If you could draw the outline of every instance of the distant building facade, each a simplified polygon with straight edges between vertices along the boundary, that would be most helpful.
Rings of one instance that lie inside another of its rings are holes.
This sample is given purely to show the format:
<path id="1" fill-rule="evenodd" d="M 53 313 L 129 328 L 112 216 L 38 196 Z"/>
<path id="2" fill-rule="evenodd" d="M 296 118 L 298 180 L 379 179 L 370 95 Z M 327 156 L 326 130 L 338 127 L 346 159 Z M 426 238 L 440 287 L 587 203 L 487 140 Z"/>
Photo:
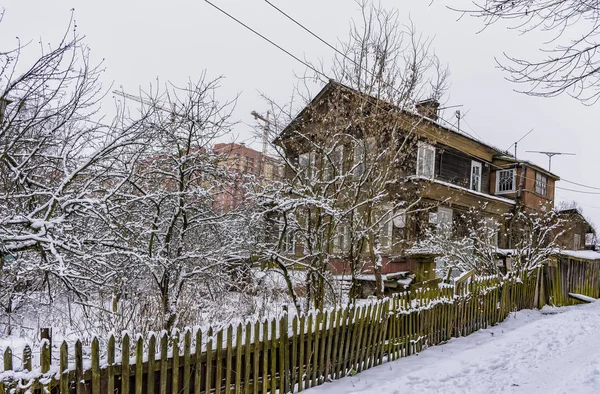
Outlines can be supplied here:
<path id="1" fill-rule="evenodd" d="M 223 212 L 232 210 L 238 208 L 245 200 L 245 192 L 244 183 L 247 182 L 247 176 L 254 176 L 263 182 L 273 181 L 282 179 L 283 175 L 283 164 L 281 160 L 264 154 L 258 151 L 248 147 L 243 144 L 231 143 L 220 143 L 214 145 L 213 150 L 224 158 L 219 163 L 233 174 L 233 182 L 228 185 L 222 187 L 216 198 L 215 205 L 215 209 Z"/>

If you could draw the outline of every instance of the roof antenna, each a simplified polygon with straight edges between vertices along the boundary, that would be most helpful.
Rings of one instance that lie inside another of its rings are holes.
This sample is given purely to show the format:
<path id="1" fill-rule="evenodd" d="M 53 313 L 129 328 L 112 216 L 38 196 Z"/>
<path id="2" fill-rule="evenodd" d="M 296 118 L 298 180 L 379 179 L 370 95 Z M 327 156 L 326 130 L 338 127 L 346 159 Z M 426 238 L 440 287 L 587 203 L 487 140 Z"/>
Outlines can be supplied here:
<path id="1" fill-rule="evenodd" d="M 558 155 L 576 155 L 573 153 L 558 152 L 540 151 L 527 151 L 527 152 L 543 154 L 547 155 L 549 160 L 548 171 L 551 172 L 551 165 L 552 157 Z"/>
<path id="2" fill-rule="evenodd" d="M 515 152 L 514 156 L 516 160 L 517 158 L 517 147 L 519 142 L 520 142 L 531 133 L 535 130 L 533 129 L 532 129 L 529 131 L 524 135 L 517 141 L 512 144 L 508 147 L 506 151 L 508 152 L 509 149 L 514 145 Z"/>

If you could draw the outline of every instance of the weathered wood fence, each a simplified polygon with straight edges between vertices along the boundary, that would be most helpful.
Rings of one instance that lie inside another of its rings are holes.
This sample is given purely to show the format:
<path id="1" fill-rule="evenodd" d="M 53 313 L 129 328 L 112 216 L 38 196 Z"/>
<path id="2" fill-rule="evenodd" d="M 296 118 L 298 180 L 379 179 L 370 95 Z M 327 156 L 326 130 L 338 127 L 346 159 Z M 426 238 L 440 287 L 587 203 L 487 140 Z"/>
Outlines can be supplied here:
<path id="1" fill-rule="evenodd" d="M 542 303 L 560 306 L 571 305 L 576 304 L 581 302 L 569 296 L 569 293 L 575 293 L 585 295 L 596 299 L 600 298 L 600 261 L 592 261 L 563 256 L 555 256 L 541 269 L 540 284 L 540 291 Z"/>
<path id="2" fill-rule="evenodd" d="M 385 362 L 419 352 L 425 347 L 440 344 L 452 337 L 463 336 L 504 320 L 510 311 L 533 307 L 537 276 L 531 273 L 517 278 L 501 281 L 495 277 L 472 280 L 462 295 L 456 295 L 453 287 L 446 285 L 424 288 L 366 305 L 293 317 L 289 322 L 287 315 L 280 319 L 233 326 L 214 332 L 214 330 L 155 335 L 146 338 L 124 336 L 118 340 L 112 336 L 108 341 L 106 351 L 102 353 L 97 338 L 92 341 L 90 354 L 84 358 L 82 342 L 77 341 L 71 350 L 64 342 L 58 352 L 58 363 L 52 363 L 52 352 L 46 341 L 42 343 L 39 366 L 32 366 L 31 349 L 25 348 L 20 368 L 13 368 L 13 355 L 10 349 L 3 351 L 4 371 L 0 392 L 99 393 L 237 393 L 288 393 L 319 385 L 328 379 L 335 379 L 362 371 Z"/>

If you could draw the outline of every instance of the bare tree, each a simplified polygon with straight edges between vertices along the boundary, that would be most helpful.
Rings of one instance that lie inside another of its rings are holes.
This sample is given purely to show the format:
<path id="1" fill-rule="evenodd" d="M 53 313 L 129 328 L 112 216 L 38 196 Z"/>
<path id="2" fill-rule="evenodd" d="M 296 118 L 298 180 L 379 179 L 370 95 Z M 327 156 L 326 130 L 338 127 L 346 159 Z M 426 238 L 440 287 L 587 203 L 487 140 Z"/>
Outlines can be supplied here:
<path id="1" fill-rule="evenodd" d="M 223 158 L 211 150 L 215 140 L 229 132 L 232 125 L 231 117 L 234 101 L 220 102 L 215 97 L 221 78 L 209 79 L 204 72 L 198 82 L 191 82 L 183 87 L 168 86 L 164 92 L 157 91 L 141 95 L 141 126 L 151 138 L 151 142 L 144 146 L 123 185 L 114 195 L 111 208 L 114 226 L 121 229 L 104 244 L 110 246 L 124 244 L 120 256 L 125 266 L 129 266 L 142 274 L 144 292 L 151 288 L 159 301 L 160 313 L 156 316 L 162 328 L 170 329 L 179 325 L 182 314 L 178 307 L 187 291 L 197 293 L 202 289 L 207 298 L 226 281 L 233 263 L 243 261 L 240 246 L 245 237 L 241 235 L 241 217 L 234 212 L 224 213 L 215 210 L 215 197 L 223 190 L 219 187 L 230 181 L 230 174 L 221 163 Z"/>
<path id="2" fill-rule="evenodd" d="M 106 126 L 98 115 L 99 102 L 104 95 L 100 82 L 102 66 L 90 64 L 88 47 L 83 43 L 71 24 L 61 41 L 54 47 L 43 51 L 39 57 L 30 64 L 24 64 L 20 59 L 26 48 L 23 44 L 7 51 L 0 51 L 0 100 L 2 112 L 0 119 L 0 256 L 3 263 L 3 275 L 10 271 L 12 285 L 19 288 L 3 289 L 1 294 L 8 296 L 4 310 L 11 311 L 12 296 L 19 292 L 38 290 L 47 285 L 51 301 L 52 297 L 51 284 L 61 285 L 84 299 L 90 287 L 96 288 L 107 283 L 118 271 L 104 247 L 96 243 L 92 228 L 101 227 L 107 218 L 107 200 L 118 186 L 113 175 L 122 171 L 141 143 L 139 126 L 135 125 L 125 126 L 116 121 Z"/>
<path id="3" fill-rule="evenodd" d="M 331 294 L 335 288 L 329 279 L 331 264 L 343 265 L 356 285 L 356 276 L 367 271 L 375 274 L 377 295 L 383 296 L 382 263 L 383 250 L 392 246 L 388 235 L 394 218 L 405 215 L 415 208 L 418 201 L 408 201 L 401 196 L 407 189 L 400 181 L 415 151 L 416 138 L 414 130 L 424 118 L 414 115 L 414 103 L 424 98 L 439 99 L 446 87 L 447 71 L 430 49 L 430 40 L 421 38 L 412 26 L 406 27 L 400 24 L 397 12 L 384 10 L 367 1 L 358 2 L 360 9 L 360 21 L 352 23 L 348 40 L 334 58 L 330 72 L 319 66 L 312 66 L 320 73 L 302 76 L 290 103 L 282 105 L 268 100 L 271 112 L 275 114 L 271 129 L 276 137 L 275 149 L 286 163 L 287 179 L 273 191 L 261 193 L 263 204 L 280 230 L 276 242 L 262 251 L 279 266 L 284 274 L 293 267 L 302 267 L 306 273 L 305 287 L 308 305 L 323 309 L 327 293 Z M 337 81 L 324 81 L 328 95 L 310 100 L 311 95 L 302 91 L 313 80 L 329 74 Z M 296 119 L 297 103 L 310 107 Z M 387 237 L 384 246 L 380 240 Z"/>
<path id="4" fill-rule="evenodd" d="M 566 0 L 475 0 L 473 8 L 457 10 L 469 15 L 481 18 L 486 27 L 501 21 L 512 23 L 511 28 L 520 30 L 524 34 L 532 32 L 540 32 L 549 36 L 540 46 L 540 57 L 523 58 L 506 55 L 506 59 L 498 63 L 509 75 L 509 80 L 525 87 L 521 91 L 532 96 L 550 97 L 565 93 L 587 104 L 595 104 L 600 96 L 600 43 L 598 39 L 600 32 L 600 4 L 596 1 Z"/>

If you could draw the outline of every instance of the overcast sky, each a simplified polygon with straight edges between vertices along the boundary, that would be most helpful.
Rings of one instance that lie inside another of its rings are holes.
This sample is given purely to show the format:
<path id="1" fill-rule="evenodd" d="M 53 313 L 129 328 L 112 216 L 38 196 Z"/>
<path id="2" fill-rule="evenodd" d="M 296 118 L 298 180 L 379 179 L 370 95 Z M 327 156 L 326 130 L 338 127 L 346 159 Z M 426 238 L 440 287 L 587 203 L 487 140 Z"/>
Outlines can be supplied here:
<path id="1" fill-rule="evenodd" d="M 78 31 L 85 35 L 95 60 L 105 59 L 106 70 L 105 83 L 132 93 L 158 79 L 181 84 L 197 78 L 205 68 L 211 76 L 226 76 L 221 92 L 222 98 L 231 98 L 241 92 L 236 109 L 237 119 L 252 125 L 251 110 L 263 112 L 266 108 L 257 91 L 261 91 L 280 101 L 289 97 L 295 80 L 294 73 L 303 73 L 303 66 L 223 15 L 202 0 L 128 0 L 81 1 L 67 0 L 4 0 L 0 6 L 6 10 L 0 28 L 1 49 L 7 49 L 17 36 L 23 41 L 52 42 L 64 32 L 70 17 L 70 9 L 74 7 Z M 516 55 L 536 54 L 539 36 L 522 36 L 499 25 L 477 34 L 481 27 L 480 21 L 470 18 L 458 19 L 459 15 L 447 8 L 448 1 L 435 0 L 431 6 L 426 0 L 381 1 L 386 8 L 399 7 L 400 17 L 408 23 L 409 17 L 422 35 L 435 37 L 433 47 L 441 60 L 449 65 L 451 86 L 445 105 L 463 105 L 462 112 L 467 114 L 463 123 L 465 130 L 498 147 L 507 148 L 531 129 L 536 130 L 519 144 L 518 157 L 533 161 L 547 169 L 547 157 L 524 152 L 530 150 L 573 152 L 576 156 L 558 156 L 553 159 L 552 170 L 564 179 L 598 187 L 600 183 L 597 174 L 600 111 L 597 105 L 588 107 L 567 96 L 549 99 L 530 97 L 514 92 L 515 86 L 505 80 L 493 59 L 505 52 Z M 262 0 L 212 0 L 218 5 L 297 55 L 314 61 L 332 59 L 333 51 L 293 24 Z M 358 8 L 352 0 L 311 0 L 295 1 L 271 0 L 277 5 L 329 42 L 334 44 L 347 36 L 350 19 L 358 16 Z M 587 215 L 600 226 L 600 195 L 584 194 L 556 189 L 557 200 L 577 200 Z M 250 138 L 249 127 L 242 123 L 236 130 L 238 142 Z M 560 182 L 557 187 L 599 192 Z M 469 4 L 470 0 L 452 0 L 452 5 Z M 443 116 L 454 123 L 451 110 Z"/>

